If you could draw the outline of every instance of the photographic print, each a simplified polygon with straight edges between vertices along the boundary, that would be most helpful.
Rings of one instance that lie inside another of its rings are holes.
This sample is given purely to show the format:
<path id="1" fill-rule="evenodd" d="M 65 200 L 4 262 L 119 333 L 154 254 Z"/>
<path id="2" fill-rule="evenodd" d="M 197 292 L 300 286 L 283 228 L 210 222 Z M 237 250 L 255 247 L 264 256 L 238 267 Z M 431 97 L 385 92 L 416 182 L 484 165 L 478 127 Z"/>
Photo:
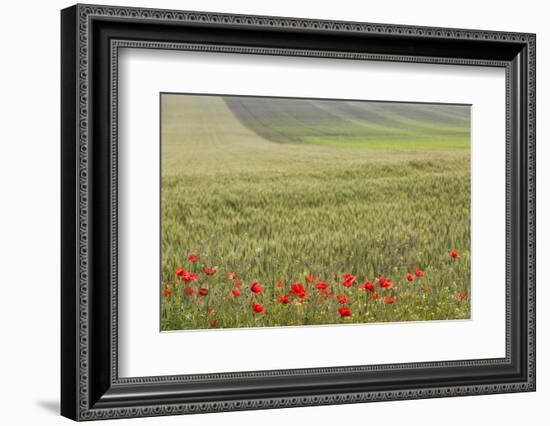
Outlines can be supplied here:
<path id="1" fill-rule="evenodd" d="M 61 347 L 60 414 L 75 421 L 485 395 L 536 391 L 536 33 L 420 26 L 77 4 L 61 11 Z M 208 348 L 231 347 L 221 354 Z M 260 349 L 261 356 L 250 356 L 251 348 Z"/>
<path id="2" fill-rule="evenodd" d="M 471 302 L 470 273 L 471 194 L 470 105 L 351 100 L 161 93 L 161 238 L 160 317 L 161 331 L 225 328 L 269 327 L 469 319 Z"/>

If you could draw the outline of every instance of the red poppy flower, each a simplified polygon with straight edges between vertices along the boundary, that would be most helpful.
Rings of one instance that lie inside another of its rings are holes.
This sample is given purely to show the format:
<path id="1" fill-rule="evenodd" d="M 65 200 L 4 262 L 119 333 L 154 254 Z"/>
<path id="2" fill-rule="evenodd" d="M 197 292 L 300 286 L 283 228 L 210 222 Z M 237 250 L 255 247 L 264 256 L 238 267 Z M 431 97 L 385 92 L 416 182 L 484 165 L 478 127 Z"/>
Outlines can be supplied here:
<path id="1" fill-rule="evenodd" d="M 379 284 L 381 288 L 389 289 L 393 288 L 393 284 L 391 280 L 384 276 L 382 276 L 378 278 Z"/>
<path id="2" fill-rule="evenodd" d="M 239 296 L 241 293 L 241 291 L 237 288 L 233 288 L 231 292 L 235 297 Z"/>
<path id="3" fill-rule="evenodd" d="M 456 249 L 452 249 L 449 254 L 451 258 L 455 259 L 460 258 L 460 256 L 457 250 Z"/>
<path id="4" fill-rule="evenodd" d="M 304 298 L 308 296 L 308 292 L 305 290 L 304 286 L 300 283 L 293 283 L 295 284 L 291 284 L 291 291 L 288 293 L 299 298 Z"/>
<path id="5" fill-rule="evenodd" d="M 417 267 L 414 271 L 414 275 L 416 275 L 418 277 L 423 277 L 424 275 L 424 271 L 418 268 Z"/>
<path id="6" fill-rule="evenodd" d="M 349 304 L 349 299 L 346 295 L 342 294 L 340 294 L 336 296 L 337 302 L 343 305 L 345 304 Z"/>
<path id="7" fill-rule="evenodd" d="M 181 277 L 184 282 L 191 282 L 196 280 L 198 276 L 198 274 L 189 272 L 189 271 L 184 269 L 176 268 L 176 274 Z"/>
<path id="8" fill-rule="evenodd" d="M 308 283 L 313 283 L 316 279 L 318 277 L 316 277 L 312 275 L 306 275 L 305 278 Z"/>
<path id="9" fill-rule="evenodd" d="M 261 304 L 255 303 L 252 306 L 252 310 L 256 313 L 262 313 L 264 312 L 264 308 Z"/>
<path id="10" fill-rule="evenodd" d="M 365 289 L 371 292 L 374 292 L 375 288 L 372 282 L 370 281 L 366 281 L 366 282 L 360 285 L 359 287 L 363 289 Z"/>
<path id="11" fill-rule="evenodd" d="M 191 287 L 186 287 L 184 290 L 185 295 L 188 296 L 193 296 L 195 294 L 195 290 Z"/>
<path id="12" fill-rule="evenodd" d="M 241 287 L 242 285 L 243 284 L 239 281 L 235 281 L 233 285 L 235 287 Z"/>
<path id="13" fill-rule="evenodd" d="M 325 282 L 321 281 L 317 283 L 315 287 L 320 290 L 326 290 L 328 288 L 328 284 Z"/>
<path id="14" fill-rule="evenodd" d="M 414 281 L 414 276 L 412 274 L 408 273 L 406 276 L 407 280 L 410 282 Z"/>
<path id="15" fill-rule="evenodd" d="M 321 291 L 325 296 L 329 298 L 332 297 L 332 293 L 327 289 L 322 289 Z"/>
<path id="16" fill-rule="evenodd" d="M 238 274 L 236 273 L 227 272 L 226 274 L 228 279 L 233 280 L 237 278 L 238 278 Z"/>
<path id="17" fill-rule="evenodd" d="M 217 326 L 218 322 L 218 320 L 216 319 L 210 319 L 209 322 L 211 327 L 213 327 L 213 328 Z"/>
<path id="18" fill-rule="evenodd" d="M 288 304 L 290 301 L 289 295 L 287 294 L 283 294 L 285 295 L 280 295 L 276 297 L 277 301 L 283 304 Z"/>
<path id="19" fill-rule="evenodd" d="M 342 284 L 346 287 L 350 287 L 354 284 L 356 283 L 356 278 L 354 275 L 350 274 L 344 274 L 343 277 L 344 280 Z"/>
<path id="20" fill-rule="evenodd" d="M 262 288 L 260 284 L 256 282 L 253 282 L 250 287 L 251 291 L 256 294 L 257 294 L 261 293 L 263 289 Z"/>
<path id="21" fill-rule="evenodd" d="M 213 307 L 209 307 L 208 306 L 207 311 L 209 314 L 213 312 L 214 310 L 214 308 Z"/>
<path id="22" fill-rule="evenodd" d="M 215 275 L 217 271 L 217 269 L 215 268 L 209 268 L 205 267 L 203 270 L 206 275 Z"/>
<path id="23" fill-rule="evenodd" d="M 192 262 L 195 262 L 199 260 L 199 255 L 195 253 L 190 253 L 188 256 L 188 260 Z"/>
<path id="24" fill-rule="evenodd" d="M 370 299 L 376 300 L 380 298 L 378 297 L 380 297 L 378 293 L 373 292 L 370 296 L 372 298 Z"/>
<path id="25" fill-rule="evenodd" d="M 172 291 L 168 289 L 165 289 L 163 293 L 163 296 L 166 298 L 170 297 L 172 295 Z"/>
<path id="26" fill-rule="evenodd" d="M 285 285 L 285 283 L 281 281 L 277 281 L 276 284 L 277 287 L 284 287 Z"/>
<path id="27" fill-rule="evenodd" d="M 342 318 L 345 317 L 351 317 L 351 312 L 349 308 L 345 307 L 341 307 L 337 309 Z"/>
<path id="28" fill-rule="evenodd" d="M 189 272 L 186 274 L 182 276 L 184 277 L 182 277 L 185 282 L 191 282 L 195 281 L 198 277 L 198 273 L 193 273 Z"/>
<path id="29" fill-rule="evenodd" d="M 458 293 L 458 299 L 459 301 L 463 301 L 467 299 L 468 297 L 468 293 L 464 291 L 462 291 Z"/>
<path id="30" fill-rule="evenodd" d="M 199 290 L 198 291 L 201 296 L 205 296 L 208 295 L 209 292 L 208 289 L 204 288 L 199 288 Z"/>
<path id="31" fill-rule="evenodd" d="M 388 304 L 394 304 L 395 300 L 395 298 L 390 296 L 385 296 L 384 298 L 384 302 Z"/>

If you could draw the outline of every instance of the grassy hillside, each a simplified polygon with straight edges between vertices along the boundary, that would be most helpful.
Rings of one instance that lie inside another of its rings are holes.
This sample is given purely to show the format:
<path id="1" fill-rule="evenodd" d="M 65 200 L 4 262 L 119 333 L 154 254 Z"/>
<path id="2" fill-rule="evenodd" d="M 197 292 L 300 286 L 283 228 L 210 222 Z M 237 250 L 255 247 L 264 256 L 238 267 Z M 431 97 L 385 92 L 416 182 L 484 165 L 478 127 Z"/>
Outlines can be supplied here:
<path id="1" fill-rule="evenodd" d="M 251 130 L 266 139 L 277 143 L 309 143 L 359 147 L 403 149 L 452 149 L 469 147 L 470 114 L 468 106 L 456 105 L 412 104 L 408 103 L 311 100 L 276 98 L 269 99 L 252 97 L 226 97 L 225 102 L 240 121 Z"/>
<path id="2" fill-rule="evenodd" d="M 470 287 L 470 167 L 467 108 L 424 106 L 412 110 L 403 104 L 370 104 L 298 101 L 262 102 L 253 98 L 226 98 L 210 96 L 162 95 L 162 282 L 163 298 L 161 322 L 163 330 L 215 327 L 235 327 L 469 318 L 470 299 L 463 297 Z M 342 317 L 338 312 L 339 302 L 333 298 L 321 299 L 313 286 L 305 300 L 284 305 L 276 299 L 287 292 L 291 283 L 303 283 L 307 273 L 327 282 L 333 295 L 348 294 L 352 317 Z M 376 290 L 378 295 L 396 297 L 395 304 L 384 304 L 383 297 L 371 300 L 365 289 L 341 287 L 342 274 L 356 274 L 358 283 L 385 275 L 393 280 L 393 290 Z M 181 279 L 173 274 L 177 267 L 201 273 L 192 286 L 208 288 L 208 297 L 186 296 Z M 225 272 L 238 273 L 243 286 L 241 296 L 233 296 Z M 418 266 L 426 275 L 409 283 L 405 275 Z M 262 284 L 263 292 L 254 296 L 248 287 L 254 280 Z M 250 310 L 251 303 L 261 303 L 266 311 L 258 315 Z M 217 267 L 216 276 L 205 276 L 202 267 Z M 199 262 L 189 262 L 188 253 L 199 253 Z M 451 248 L 460 251 L 459 260 L 449 257 Z M 285 283 L 284 287 L 275 286 L 277 281 Z"/>

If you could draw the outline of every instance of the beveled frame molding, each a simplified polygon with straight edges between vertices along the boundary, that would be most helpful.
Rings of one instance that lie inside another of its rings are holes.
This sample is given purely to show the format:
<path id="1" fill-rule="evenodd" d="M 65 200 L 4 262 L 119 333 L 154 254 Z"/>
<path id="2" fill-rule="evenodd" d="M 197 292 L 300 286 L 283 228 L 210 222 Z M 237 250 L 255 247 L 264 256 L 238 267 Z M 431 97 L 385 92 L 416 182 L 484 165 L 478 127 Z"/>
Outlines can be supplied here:
<path id="1" fill-rule="evenodd" d="M 525 391 L 535 390 L 535 35 L 529 34 L 299 19 L 81 5 L 62 10 L 62 415 L 78 420 L 283 407 Z M 370 366 L 351 366 L 199 375 L 119 378 L 117 364 L 117 126 L 118 50 L 122 48 L 143 48 L 212 51 L 241 54 L 304 56 L 344 59 L 431 63 L 503 67 L 506 71 L 506 354 L 505 358 Z"/>

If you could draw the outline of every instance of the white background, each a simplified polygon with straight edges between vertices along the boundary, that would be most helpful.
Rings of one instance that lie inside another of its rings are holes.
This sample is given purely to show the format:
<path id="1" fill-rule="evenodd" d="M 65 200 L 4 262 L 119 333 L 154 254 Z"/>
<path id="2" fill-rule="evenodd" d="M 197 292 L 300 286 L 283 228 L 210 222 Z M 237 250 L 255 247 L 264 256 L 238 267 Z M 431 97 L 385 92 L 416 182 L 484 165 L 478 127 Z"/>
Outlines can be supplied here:
<path id="1" fill-rule="evenodd" d="M 247 56 L 210 53 L 124 49 L 119 55 L 119 255 L 119 374 L 124 377 L 298 368 L 465 359 L 497 358 L 505 356 L 505 111 L 505 74 L 502 68 L 350 61 L 289 57 Z M 436 102 L 472 104 L 472 320 L 456 321 L 353 325 L 227 330 L 198 330 L 174 333 L 159 333 L 159 260 L 159 207 L 150 200 L 159 200 L 159 92 L 229 94 Z M 215 351 L 204 350 L 217 345 L 233 347 L 222 357 Z M 250 350 L 261 346 L 261 356 L 250 357 Z M 345 342 L 345 351 L 333 342 Z M 165 357 L 166 353 L 186 355 Z"/>
<path id="2" fill-rule="evenodd" d="M 8 425 L 29 424 L 69 424 L 68 420 L 58 417 L 59 371 L 59 48 L 59 10 L 70 2 L 52 0 L 48 2 L 10 2 L 3 5 L 0 99 L 2 110 L 0 161 L 0 321 L 2 333 L 0 364 L 1 422 Z M 550 397 L 550 374 L 548 345 L 550 332 L 548 277 L 550 273 L 550 238 L 547 218 L 550 214 L 550 169 L 544 166 L 550 162 L 550 152 L 547 142 L 550 128 L 545 119 L 550 113 L 548 79 L 550 72 L 550 29 L 547 25 L 547 12 L 542 1 L 463 1 L 443 4 L 439 1 L 413 1 L 359 2 L 351 0 L 331 2 L 283 0 L 258 2 L 241 0 L 140 1 L 122 2 L 139 6 L 351 20 L 377 22 L 537 32 L 538 172 L 537 178 L 538 310 L 538 391 L 534 393 L 460 398 L 215 414 L 196 416 L 109 421 L 101 424 L 274 425 L 312 422 L 321 425 L 372 423 L 420 425 L 456 425 L 475 424 L 488 420 L 494 425 L 546 424 Z M 120 3 L 104 0 L 108 4 Z"/>

